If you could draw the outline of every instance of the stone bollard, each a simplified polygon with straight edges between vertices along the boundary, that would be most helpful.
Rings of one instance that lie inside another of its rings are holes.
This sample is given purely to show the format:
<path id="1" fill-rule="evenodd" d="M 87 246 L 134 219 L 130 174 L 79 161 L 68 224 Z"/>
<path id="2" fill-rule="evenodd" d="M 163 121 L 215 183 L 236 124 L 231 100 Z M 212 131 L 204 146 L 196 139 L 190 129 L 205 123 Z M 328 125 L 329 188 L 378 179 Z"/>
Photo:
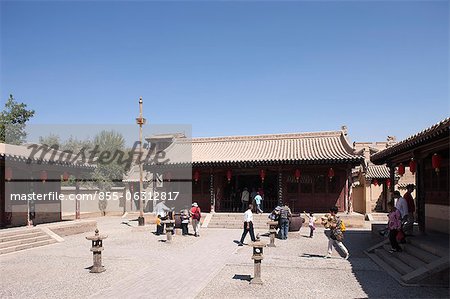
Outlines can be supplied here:
<path id="1" fill-rule="evenodd" d="M 105 271 L 105 269 L 102 265 L 102 261 L 101 254 L 103 250 L 102 244 L 102 240 L 107 238 L 107 235 L 99 235 L 99 232 L 98 227 L 95 231 L 95 235 L 86 237 L 87 240 L 91 240 L 92 242 L 92 248 L 90 249 L 93 253 L 93 265 L 90 271 L 90 273 L 100 273 L 104 271 Z"/>
<path id="2" fill-rule="evenodd" d="M 175 221 L 173 220 L 165 220 L 161 222 L 164 223 L 166 227 L 166 238 L 167 236 L 166 242 L 171 243 L 173 234 Z"/>
<path id="3" fill-rule="evenodd" d="M 254 278 L 249 282 L 252 284 L 263 284 L 263 282 L 261 278 L 261 262 L 263 259 L 263 249 L 266 245 L 266 244 L 260 241 L 259 233 L 256 238 L 257 238 L 255 242 L 252 243 L 253 250 L 253 254 L 252 258 L 254 261 Z"/>
<path id="4" fill-rule="evenodd" d="M 278 224 L 278 222 L 276 221 L 270 221 L 266 223 L 269 225 L 270 243 L 266 246 L 271 247 L 276 247 L 275 243 L 276 231 L 276 227 Z"/>

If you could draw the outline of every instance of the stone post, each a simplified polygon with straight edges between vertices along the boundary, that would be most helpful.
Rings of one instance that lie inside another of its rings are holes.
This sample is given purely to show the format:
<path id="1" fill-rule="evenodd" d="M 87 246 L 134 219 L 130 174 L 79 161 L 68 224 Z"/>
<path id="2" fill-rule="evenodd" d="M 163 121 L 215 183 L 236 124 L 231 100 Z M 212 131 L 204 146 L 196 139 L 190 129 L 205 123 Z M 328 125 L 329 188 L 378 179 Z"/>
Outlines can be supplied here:
<path id="1" fill-rule="evenodd" d="M 173 220 L 166 220 L 161 222 L 164 223 L 166 227 L 166 237 L 167 237 L 166 241 L 167 243 L 171 243 L 172 241 L 172 236 L 173 234 L 175 221 Z"/>
<path id="2" fill-rule="evenodd" d="M 95 231 L 95 235 L 86 237 L 87 240 L 91 240 L 92 242 L 92 246 L 91 250 L 93 253 L 93 265 L 90 271 L 90 273 L 100 273 L 104 271 L 105 271 L 105 269 L 102 265 L 102 259 L 101 254 L 104 248 L 102 246 L 102 240 L 107 238 L 107 235 L 99 235 L 99 231 L 97 228 Z"/>
<path id="3" fill-rule="evenodd" d="M 266 223 L 269 225 L 270 243 L 266 246 L 271 247 L 276 247 L 275 242 L 276 231 L 276 227 L 278 224 L 278 222 L 276 221 L 270 221 Z"/>
<path id="4" fill-rule="evenodd" d="M 261 278 L 261 263 L 263 259 L 263 249 L 266 245 L 266 244 L 260 241 L 259 235 L 257 235 L 257 239 L 256 241 L 252 243 L 253 250 L 253 254 L 252 258 L 254 261 L 254 277 L 250 282 L 250 284 L 259 284 L 259 285 L 263 284 L 263 282 Z"/>

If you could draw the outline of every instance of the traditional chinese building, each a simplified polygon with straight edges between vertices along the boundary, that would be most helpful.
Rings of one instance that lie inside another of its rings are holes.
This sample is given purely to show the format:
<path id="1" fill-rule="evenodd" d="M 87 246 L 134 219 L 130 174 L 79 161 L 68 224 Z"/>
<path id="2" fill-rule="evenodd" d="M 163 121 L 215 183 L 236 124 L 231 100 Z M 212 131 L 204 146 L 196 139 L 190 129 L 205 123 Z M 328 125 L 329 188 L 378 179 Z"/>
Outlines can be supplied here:
<path id="1" fill-rule="evenodd" d="M 424 231 L 428 230 L 449 233 L 450 206 L 449 201 L 449 170 L 450 166 L 449 157 L 449 147 L 450 117 L 384 150 L 374 154 L 371 158 L 372 162 L 376 164 L 385 164 L 389 167 L 390 171 L 391 180 L 394 180 L 395 173 L 402 175 L 406 172 L 406 166 L 415 173 L 416 197 L 416 202 L 418 221 L 420 230 Z M 391 191 L 393 191 L 393 185 L 391 185 Z"/>
<path id="2" fill-rule="evenodd" d="M 0 143 L 0 220 L 0 227 L 27 225 L 28 221 L 32 218 L 34 224 L 58 221 L 62 220 L 61 205 L 61 184 L 69 179 L 70 176 L 80 178 L 88 174 L 93 170 L 93 166 L 83 162 L 78 159 L 72 159 L 67 154 L 60 151 L 35 151 L 39 145 L 22 146 Z"/>
<path id="3" fill-rule="evenodd" d="M 365 159 L 363 163 L 353 169 L 353 182 L 352 186 L 353 208 L 355 212 L 361 213 L 367 215 L 378 212 L 387 212 L 387 203 L 391 198 L 392 195 L 390 191 L 391 184 L 394 184 L 394 189 L 402 192 L 406 192 L 405 187 L 409 184 L 415 184 L 415 176 L 410 172 L 409 167 L 405 167 L 405 173 L 401 176 L 396 174 L 393 181 L 391 179 L 390 170 L 385 164 L 381 165 L 375 165 L 370 161 L 370 157 L 378 152 L 387 148 L 395 144 L 395 138 L 389 136 L 387 142 L 354 142 L 353 145 L 356 153 L 363 155 Z"/>
<path id="4" fill-rule="evenodd" d="M 202 210 L 229 211 L 238 211 L 241 205 L 240 194 L 244 188 L 262 192 L 264 196 L 263 207 L 265 211 L 270 211 L 279 203 L 288 202 L 294 211 L 299 212 L 304 210 L 318 212 L 328 211 L 331 206 L 337 205 L 340 211 L 351 211 L 352 205 L 350 195 L 351 169 L 362 162 L 364 158 L 356 153 L 348 141 L 346 129 L 340 131 L 244 136 L 212 137 L 208 138 L 177 138 L 166 150 L 170 161 L 168 165 L 173 169 L 177 166 L 189 164 L 192 169 L 192 200 L 198 203 Z M 186 154 L 189 150 L 190 161 L 186 164 Z"/>

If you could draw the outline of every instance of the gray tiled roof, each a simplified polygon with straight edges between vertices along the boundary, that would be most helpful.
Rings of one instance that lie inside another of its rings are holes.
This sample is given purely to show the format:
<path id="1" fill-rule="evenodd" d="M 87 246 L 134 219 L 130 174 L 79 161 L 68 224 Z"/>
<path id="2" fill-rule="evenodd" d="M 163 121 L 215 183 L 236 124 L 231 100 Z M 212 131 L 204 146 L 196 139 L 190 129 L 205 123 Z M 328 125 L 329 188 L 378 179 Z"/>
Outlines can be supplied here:
<path id="1" fill-rule="evenodd" d="M 354 153 L 353 149 L 349 144 L 342 131 L 333 131 L 331 132 L 278 134 L 247 136 L 240 136 L 182 139 L 178 140 L 167 149 L 167 156 L 170 160 L 170 164 L 187 163 L 192 163 L 197 166 L 215 164 L 229 164 L 246 162 L 253 163 L 300 163 L 304 164 L 309 163 L 313 164 L 322 163 L 344 163 L 351 162 L 356 164 L 363 161 L 363 156 Z M 191 157 L 192 161 L 187 161 Z"/>
<path id="2" fill-rule="evenodd" d="M 450 117 L 443 120 L 403 140 L 388 148 L 376 153 L 371 156 L 371 161 L 378 164 L 385 163 L 385 159 L 393 155 L 399 154 L 412 148 L 425 143 L 430 140 L 436 139 L 449 136 L 450 128 Z"/>
<path id="3" fill-rule="evenodd" d="M 366 174 L 366 178 L 370 179 L 375 178 L 390 178 L 390 171 L 388 167 L 384 165 L 369 165 L 367 168 Z"/>

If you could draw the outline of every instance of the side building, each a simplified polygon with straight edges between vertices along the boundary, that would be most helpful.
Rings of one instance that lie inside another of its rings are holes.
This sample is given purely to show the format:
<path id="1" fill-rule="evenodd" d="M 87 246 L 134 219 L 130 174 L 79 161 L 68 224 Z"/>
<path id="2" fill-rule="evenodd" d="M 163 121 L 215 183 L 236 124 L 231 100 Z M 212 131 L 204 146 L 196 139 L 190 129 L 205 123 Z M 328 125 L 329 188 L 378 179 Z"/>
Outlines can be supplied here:
<path id="1" fill-rule="evenodd" d="M 450 180 L 449 173 L 450 168 L 449 155 L 449 146 L 450 118 L 446 118 L 440 122 L 416 134 L 411 136 L 392 146 L 371 156 L 371 161 L 377 165 L 385 164 L 389 167 L 391 179 L 393 179 L 396 172 L 404 172 L 405 166 L 415 169 L 415 174 L 417 218 L 420 231 L 438 231 L 448 234 L 450 225 L 450 201 L 449 184 Z M 394 187 L 392 184 L 391 190 L 392 192 Z"/>

